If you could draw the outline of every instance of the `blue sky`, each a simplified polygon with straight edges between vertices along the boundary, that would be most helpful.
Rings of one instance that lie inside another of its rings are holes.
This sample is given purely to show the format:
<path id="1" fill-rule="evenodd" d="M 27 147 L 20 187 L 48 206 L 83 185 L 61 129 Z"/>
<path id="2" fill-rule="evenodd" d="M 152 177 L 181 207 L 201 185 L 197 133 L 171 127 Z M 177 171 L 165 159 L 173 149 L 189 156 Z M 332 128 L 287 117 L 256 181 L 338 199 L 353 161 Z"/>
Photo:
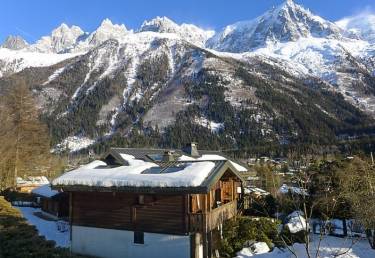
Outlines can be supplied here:
<path id="1" fill-rule="evenodd" d="M 217 30 L 224 26 L 240 20 L 249 20 L 261 14 L 273 6 L 280 4 L 284 0 L 131 0 L 31 0 L 1 0 L 0 29 L 0 43 L 10 34 L 23 36 L 27 41 L 32 42 L 44 35 L 49 34 L 52 29 L 64 22 L 70 25 L 79 25 L 84 31 L 93 31 L 104 18 L 109 18 L 116 23 L 123 23 L 129 28 L 135 29 L 139 27 L 143 20 L 152 18 L 156 16 L 167 16 L 179 23 L 185 22 L 192 23 L 203 27 Z M 322 17 L 335 21 L 343 17 L 352 15 L 365 10 L 375 10 L 375 0 L 296 0 L 296 2 L 303 5 Z"/>

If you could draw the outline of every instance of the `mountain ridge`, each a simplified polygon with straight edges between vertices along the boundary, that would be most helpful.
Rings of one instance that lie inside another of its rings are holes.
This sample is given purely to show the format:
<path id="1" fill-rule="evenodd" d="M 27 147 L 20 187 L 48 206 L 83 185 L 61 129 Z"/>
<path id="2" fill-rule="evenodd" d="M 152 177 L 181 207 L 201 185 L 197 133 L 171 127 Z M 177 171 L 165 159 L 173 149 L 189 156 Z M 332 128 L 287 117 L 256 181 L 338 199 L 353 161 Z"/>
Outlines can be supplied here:
<path id="1" fill-rule="evenodd" d="M 27 78 L 43 113 L 42 117 L 48 124 L 53 135 L 54 143 L 62 151 L 71 141 L 80 142 L 81 147 L 112 139 L 116 136 L 152 139 L 165 139 L 160 144 L 175 145 L 202 135 L 216 146 L 225 146 L 231 148 L 245 148 L 272 143 L 278 145 L 319 142 L 323 144 L 335 144 L 336 138 L 348 131 L 354 134 L 360 134 L 352 128 L 365 128 L 371 124 L 375 116 L 375 52 L 370 43 L 360 38 L 348 36 L 346 31 L 333 23 L 322 19 L 289 0 L 249 23 L 245 22 L 236 27 L 239 34 L 227 33 L 236 44 L 229 44 L 233 49 L 223 49 L 229 45 L 225 40 L 217 42 L 224 48 L 211 46 L 213 40 L 223 34 L 223 30 L 212 37 L 213 32 L 188 24 L 178 24 L 163 16 L 147 21 L 136 31 L 128 30 L 125 25 L 114 24 L 106 18 L 95 31 L 88 33 L 73 26 L 62 25 L 48 38 L 45 50 L 30 52 L 33 44 L 19 50 L 0 48 L 0 63 L 4 64 L 0 70 L 0 88 L 9 86 L 14 78 Z M 251 40 L 254 35 L 258 35 L 255 40 Z"/>

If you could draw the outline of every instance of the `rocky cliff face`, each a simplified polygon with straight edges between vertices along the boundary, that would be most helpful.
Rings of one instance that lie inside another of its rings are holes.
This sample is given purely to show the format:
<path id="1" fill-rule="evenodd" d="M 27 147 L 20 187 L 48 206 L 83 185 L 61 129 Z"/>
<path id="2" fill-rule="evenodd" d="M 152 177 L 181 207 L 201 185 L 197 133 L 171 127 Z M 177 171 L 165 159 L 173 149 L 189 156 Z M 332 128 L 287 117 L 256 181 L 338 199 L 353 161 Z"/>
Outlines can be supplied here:
<path id="1" fill-rule="evenodd" d="M 254 20 L 231 25 L 212 37 L 213 33 L 188 24 L 179 25 L 164 16 L 144 22 L 140 29 L 135 32 L 106 20 L 92 33 L 85 33 L 76 26 L 63 25 L 33 45 L 23 45 L 11 40 L 0 49 L 0 89 L 11 87 L 12 81 L 21 77 L 27 79 L 43 112 L 43 119 L 47 122 L 60 149 L 72 142 L 75 150 L 97 142 L 107 141 L 119 135 L 137 139 L 134 134 L 151 139 L 161 139 L 161 144 L 174 145 L 191 140 L 198 136 L 217 146 L 246 149 L 253 146 L 280 145 L 303 143 L 334 144 L 341 134 L 358 135 L 373 122 L 375 110 L 375 51 L 370 42 L 360 37 L 349 36 L 347 29 L 316 16 L 290 0 Z"/>
<path id="2" fill-rule="evenodd" d="M 10 35 L 12 36 L 8 36 L 4 42 L 1 46 L 3 48 L 5 48 L 13 50 L 18 50 L 26 48 L 28 45 L 28 44 L 22 37 L 18 36 L 14 36 Z"/>

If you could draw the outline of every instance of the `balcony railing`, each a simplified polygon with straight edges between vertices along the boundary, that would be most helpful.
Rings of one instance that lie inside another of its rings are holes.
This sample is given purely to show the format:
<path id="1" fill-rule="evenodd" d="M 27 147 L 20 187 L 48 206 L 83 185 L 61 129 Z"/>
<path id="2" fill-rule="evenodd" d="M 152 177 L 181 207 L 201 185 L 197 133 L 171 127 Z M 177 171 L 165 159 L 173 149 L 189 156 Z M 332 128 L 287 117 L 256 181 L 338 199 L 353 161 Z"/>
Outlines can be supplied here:
<path id="1" fill-rule="evenodd" d="M 237 201 L 233 201 L 222 205 L 214 209 L 210 212 L 205 214 L 203 213 L 195 213 L 189 214 L 189 232 L 203 232 L 206 226 L 208 231 L 212 230 L 225 221 L 232 218 L 237 215 Z"/>

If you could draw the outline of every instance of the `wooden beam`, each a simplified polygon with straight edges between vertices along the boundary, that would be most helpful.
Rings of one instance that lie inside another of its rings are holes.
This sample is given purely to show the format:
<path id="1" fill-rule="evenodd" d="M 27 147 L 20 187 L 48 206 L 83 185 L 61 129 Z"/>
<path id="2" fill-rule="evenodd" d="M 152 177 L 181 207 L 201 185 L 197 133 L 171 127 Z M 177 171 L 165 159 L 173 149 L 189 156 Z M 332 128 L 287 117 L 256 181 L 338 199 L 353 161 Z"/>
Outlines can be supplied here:
<path id="1" fill-rule="evenodd" d="M 183 202 L 184 210 L 184 224 L 185 232 L 188 233 L 189 231 L 190 226 L 189 223 L 189 214 L 190 210 L 189 203 L 190 195 L 184 195 L 183 201 L 184 203 Z"/>
<path id="2" fill-rule="evenodd" d="M 70 232 L 70 241 L 72 244 L 72 233 L 73 217 L 73 194 L 71 191 L 69 194 L 69 216 Z"/>

